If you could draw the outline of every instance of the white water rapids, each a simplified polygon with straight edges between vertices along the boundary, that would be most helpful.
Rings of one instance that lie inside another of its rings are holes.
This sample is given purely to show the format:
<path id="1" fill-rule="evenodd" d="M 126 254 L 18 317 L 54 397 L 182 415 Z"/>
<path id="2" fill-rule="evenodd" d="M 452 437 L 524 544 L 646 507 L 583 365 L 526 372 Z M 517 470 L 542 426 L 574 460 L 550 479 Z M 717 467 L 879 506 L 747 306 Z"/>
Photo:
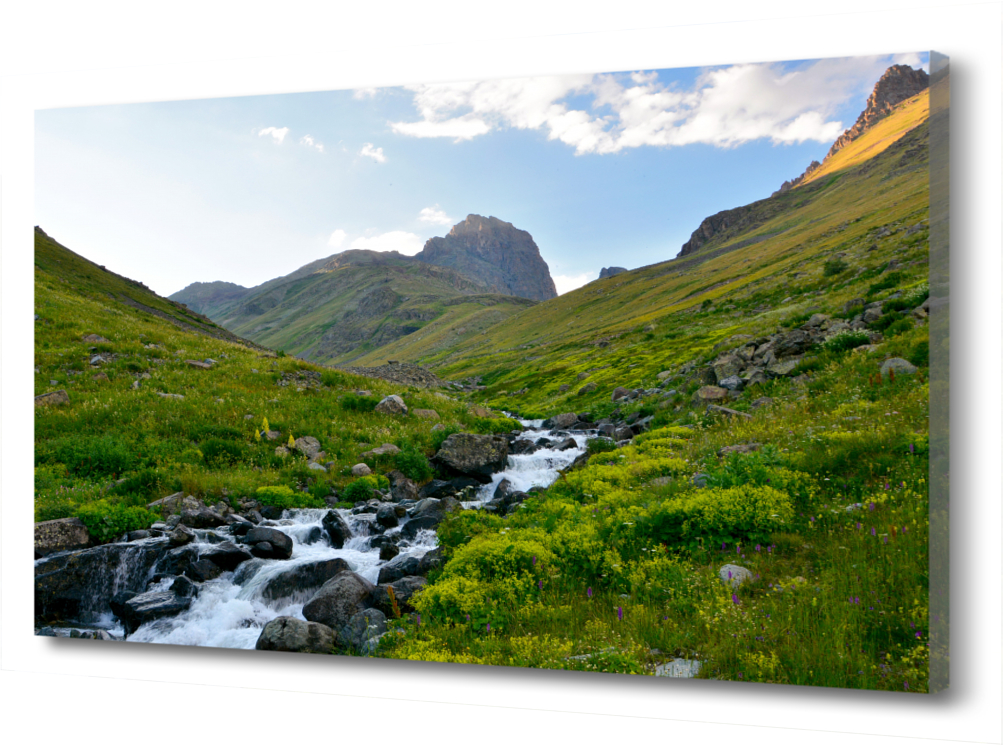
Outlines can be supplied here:
<path id="1" fill-rule="evenodd" d="M 344 559 L 353 571 L 375 584 L 384 561 L 379 560 L 379 549 L 369 547 L 370 527 L 375 514 L 353 515 L 349 509 L 338 511 L 348 523 L 353 535 L 340 550 L 332 547 L 320 523 L 328 509 L 285 510 L 282 520 L 272 527 L 288 535 L 293 541 L 292 557 L 286 560 L 268 559 L 247 560 L 235 569 L 203 583 L 189 608 L 178 615 L 157 619 L 144 624 L 126 639 L 134 642 L 253 649 L 265 624 L 281 615 L 303 619 L 302 608 L 314 592 L 277 600 L 265 599 L 261 593 L 269 581 L 298 565 L 337 558 Z M 567 467 L 584 452 L 587 440 L 593 434 L 556 432 L 536 429 L 526 431 L 518 438 L 535 441 L 543 437 L 556 442 L 573 437 L 577 446 L 564 451 L 543 448 L 529 455 L 509 455 L 507 469 L 493 475 L 492 482 L 479 488 L 475 500 L 464 504 L 468 508 L 477 508 L 491 500 L 501 479 L 508 479 L 516 490 L 527 491 L 534 487 L 547 487 L 557 479 L 559 470 Z M 437 546 L 435 530 L 422 530 L 412 542 L 402 539 L 399 544 L 402 556 L 420 556 Z M 206 552 L 221 541 L 233 539 L 227 527 L 199 531 L 194 544 Z M 120 640 L 125 631 L 110 613 L 87 627 L 105 629 Z M 172 576 L 147 590 L 168 590 L 173 580 Z M 521 421 L 524 427 L 541 427 L 542 421 Z M 386 531 L 385 535 L 393 537 L 400 533 L 401 526 Z M 311 544 L 306 542 L 320 530 L 322 535 Z"/>

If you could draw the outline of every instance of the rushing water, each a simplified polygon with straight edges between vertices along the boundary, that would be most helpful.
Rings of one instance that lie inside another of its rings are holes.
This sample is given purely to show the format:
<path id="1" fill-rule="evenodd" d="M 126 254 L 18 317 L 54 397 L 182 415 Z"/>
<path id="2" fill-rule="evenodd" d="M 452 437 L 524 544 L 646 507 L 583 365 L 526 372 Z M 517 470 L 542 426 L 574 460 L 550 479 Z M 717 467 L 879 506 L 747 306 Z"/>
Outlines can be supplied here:
<path id="1" fill-rule="evenodd" d="M 185 645 L 253 649 L 264 626 L 275 617 L 288 616 L 303 619 L 302 608 L 314 591 L 278 600 L 266 599 L 262 593 L 268 582 L 298 565 L 337 558 L 343 559 L 353 571 L 375 584 L 382 565 L 378 549 L 369 547 L 373 514 L 354 515 L 348 510 L 338 510 L 348 523 L 353 535 L 340 550 L 332 547 L 320 522 L 328 509 L 285 510 L 282 520 L 272 527 L 288 535 L 293 541 L 292 557 L 286 560 L 253 559 L 245 561 L 234 570 L 202 584 L 190 607 L 178 615 L 159 619 L 144 624 L 128 637 L 128 641 Z M 519 438 L 536 441 L 542 437 L 557 441 L 573 436 L 577 448 L 561 451 L 545 448 L 529 455 L 510 455 L 506 469 L 493 475 L 492 482 L 480 488 L 474 500 L 464 506 L 476 509 L 491 499 L 501 479 L 508 479 L 517 490 L 526 491 L 536 486 L 547 487 L 557 479 L 559 469 L 567 468 L 584 450 L 588 436 L 583 433 L 558 433 L 534 428 L 524 432 Z M 404 539 L 399 542 L 400 556 L 421 555 L 437 546 L 434 530 L 422 530 L 411 543 Z M 221 541 L 233 538 L 225 527 L 220 529 L 200 530 L 194 543 L 203 552 Z M 124 631 L 111 614 L 105 614 L 89 627 L 105 629 L 120 639 Z M 148 587 L 148 590 L 168 590 L 174 577 Z M 524 427 L 540 428 L 543 422 L 539 421 L 521 421 Z M 392 538 L 401 532 L 400 526 L 384 533 Z"/>

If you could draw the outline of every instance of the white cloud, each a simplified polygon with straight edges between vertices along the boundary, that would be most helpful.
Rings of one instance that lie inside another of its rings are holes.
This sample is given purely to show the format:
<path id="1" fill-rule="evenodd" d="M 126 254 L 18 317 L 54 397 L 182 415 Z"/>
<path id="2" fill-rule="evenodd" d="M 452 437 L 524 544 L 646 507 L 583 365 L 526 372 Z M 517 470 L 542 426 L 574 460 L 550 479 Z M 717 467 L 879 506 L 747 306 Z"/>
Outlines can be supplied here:
<path id="1" fill-rule="evenodd" d="M 393 231 L 370 237 L 359 237 L 352 241 L 348 248 L 358 250 L 368 250 L 382 252 L 396 251 L 404 255 L 413 256 L 422 250 L 425 242 L 416 234 L 403 231 Z"/>
<path id="2" fill-rule="evenodd" d="M 339 228 L 332 233 L 328 240 L 328 245 L 337 248 L 341 247 L 347 236 L 346 232 Z"/>
<path id="3" fill-rule="evenodd" d="M 275 127 L 268 127 L 257 130 L 257 135 L 262 136 L 270 135 L 277 144 L 281 144 L 289 131 L 288 127 L 279 128 Z"/>
<path id="4" fill-rule="evenodd" d="M 364 87 L 353 90 L 353 98 L 359 100 L 376 97 L 378 89 L 374 87 Z"/>
<path id="5" fill-rule="evenodd" d="M 580 287 L 598 278 L 598 273 L 594 272 L 586 272 L 576 275 L 558 275 L 553 277 L 556 289 L 559 295 L 562 295 Z"/>
<path id="6" fill-rule="evenodd" d="M 372 143 L 365 143 L 360 152 L 360 155 L 372 158 L 379 163 L 386 163 L 386 156 L 384 155 L 382 147 L 375 148 Z"/>
<path id="7" fill-rule="evenodd" d="M 316 141 L 312 136 L 308 134 L 303 136 L 300 140 L 300 144 L 316 149 L 319 152 L 324 152 L 324 147 L 322 143 Z"/>
<path id="8" fill-rule="evenodd" d="M 896 64 L 904 64 L 916 69 L 924 69 L 924 71 L 929 73 L 929 63 L 923 61 L 921 55 L 915 52 L 896 55 L 895 54 L 892 61 Z"/>
<path id="9" fill-rule="evenodd" d="M 451 225 L 455 222 L 453 218 L 447 216 L 445 212 L 439 208 L 439 204 L 432 207 L 423 208 L 420 212 L 419 217 L 420 222 L 436 225 Z"/>
<path id="10" fill-rule="evenodd" d="M 551 138 L 575 147 L 576 153 L 612 153 L 643 146 L 669 147 L 700 143 L 729 148 L 756 139 L 768 139 L 776 144 L 808 141 L 831 142 L 845 129 L 843 123 L 832 118 L 836 110 L 852 96 L 868 92 L 888 65 L 888 57 L 859 57 L 819 61 L 794 72 L 778 64 L 750 64 L 705 70 L 688 91 L 660 82 L 655 72 L 636 72 L 626 75 L 567 76 L 411 86 L 414 105 L 421 119 L 413 122 L 390 122 L 395 132 L 416 137 L 449 137 L 462 141 L 505 127 L 543 130 Z M 572 96 L 591 96 L 589 111 L 571 107 L 567 99 Z"/>

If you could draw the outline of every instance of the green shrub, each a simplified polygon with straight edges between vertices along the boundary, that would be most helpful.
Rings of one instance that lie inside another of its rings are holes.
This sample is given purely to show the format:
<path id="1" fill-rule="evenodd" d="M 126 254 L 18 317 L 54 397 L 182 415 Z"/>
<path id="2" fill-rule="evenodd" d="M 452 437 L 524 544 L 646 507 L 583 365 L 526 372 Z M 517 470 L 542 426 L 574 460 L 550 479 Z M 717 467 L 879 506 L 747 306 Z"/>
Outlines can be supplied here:
<path id="1" fill-rule="evenodd" d="M 136 495 L 152 499 L 165 490 L 169 483 L 174 483 L 167 476 L 157 469 L 149 468 L 140 471 L 127 478 L 124 482 L 115 485 L 111 490 L 111 494 L 126 495 Z"/>
<path id="2" fill-rule="evenodd" d="M 825 350 L 835 353 L 842 353 L 869 343 L 870 339 L 866 332 L 858 330 L 845 330 L 838 333 L 823 342 L 822 345 Z"/>
<path id="3" fill-rule="evenodd" d="M 354 504 L 361 501 L 367 501 L 373 497 L 372 491 L 376 489 L 386 489 L 389 485 L 387 478 L 379 475 L 370 475 L 355 480 L 347 485 L 341 495 L 343 501 Z"/>
<path id="4" fill-rule="evenodd" d="M 778 530 L 794 517 L 793 505 L 788 495 L 772 487 L 747 484 L 728 488 L 706 488 L 692 492 L 684 497 L 666 501 L 655 509 L 651 515 L 639 521 L 655 540 L 673 546 L 697 547 L 700 539 L 711 546 L 721 543 L 765 543 L 772 533 Z"/>
<path id="5" fill-rule="evenodd" d="M 925 367 L 929 366 L 929 344 L 928 340 L 922 340 L 913 347 L 909 354 L 908 359 L 912 364 L 918 367 Z"/>
<path id="6" fill-rule="evenodd" d="M 595 454 L 613 451 L 617 449 L 616 443 L 611 438 L 603 437 L 597 437 L 588 441 L 587 446 L 587 452 L 590 456 Z"/>
<path id="7" fill-rule="evenodd" d="M 329 387 L 343 386 L 347 383 L 348 379 L 346 375 L 340 372 L 327 370 L 322 372 L 321 379 L 322 384 Z"/>
<path id="8" fill-rule="evenodd" d="M 518 421 L 507 418 L 476 418 L 473 423 L 470 429 L 473 432 L 481 434 L 505 434 L 515 429 L 521 429 L 521 425 Z"/>
<path id="9" fill-rule="evenodd" d="M 156 514 L 141 506 L 111 505 L 105 499 L 81 505 L 76 512 L 76 516 L 85 524 L 92 539 L 100 543 L 106 543 L 130 531 L 149 528 L 159 518 Z"/>
<path id="10" fill-rule="evenodd" d="M 841 274 L 848 269 L 849 264 L 838 258 L 834 258 L 826 261 L 824 265 L 823 277 L 829 277 Z"/>
<path id="11" fill-rule="evenodd" d="M 317 497 L 310 493 L 297 492 L 287 486 L 263 486 L 256 490 L 255 497 L 261 504 L 284 510 L 295 508 L 323 508 L 327 505 L 322 497 Z"/>
<path id="12" fill-rule="evenodd" d="M 450 435 L 459 433 L 463 430 L 458 423 L 450 423 L 445 425 L 443 429 L 431 432 L 433 449 L 437 451 L 440 449 L 442 445 Z"/>
<path id="13" fill-rule="evenodd" d="M 897 320 L 886 328 L 885 333 L 886 336 L 891 337 L 910 331 L 915 327 L 914 322 L 908 316 Z"/>
<path id="14" fill-rule="evenodd" d="M 884 290 L 896 287 L 902 281 L 903 277 L 902 272 L 893 272 L 888 274 L 877 282 L 869 286 L 866 296 L 870 297 Z"/>
<path id="15" fill-rule="evenodd" d="M 907 318 L 900 312 L 891 312 L 884 315 L 869 325 L 873 329 L 884 332 L 895 323 L 905 318 Z"/>
<path id="16" fill-rule="evenodd" d="M 238 443 L 215 438 L 202 443 L 200 449 L 207 465 L 216 468 L 222 468 L 234 465 L 240 461 L 244 451 Z"/>
<path id="17" fill-rule="evenodd" d="M 348 393 L 342 397 L 340 403 L 342 408 L 349 411 L 353 411 L 372 412 L 380 401 L 380 398 L 373 396 L 363 396 L 353 393 Z"/>
<path id="18" fill-rule="evenodd" d="M 433 470 L 426 456 L 414 446 L 407 446 L 393 457 L 395 468 L 410 479 L 416 482 L 425 482 L 433 476 Z"/>
<path id="19" fill-rule="evenodd" d="M 65 464 L 71 473 L 77 476 L 94 478 L 115 477 L 133 466 L 134 460 L 128 446 L 111 435 L 97 437 L 80 435 L 62 439 L 55 445 L 53 461 Z"/>

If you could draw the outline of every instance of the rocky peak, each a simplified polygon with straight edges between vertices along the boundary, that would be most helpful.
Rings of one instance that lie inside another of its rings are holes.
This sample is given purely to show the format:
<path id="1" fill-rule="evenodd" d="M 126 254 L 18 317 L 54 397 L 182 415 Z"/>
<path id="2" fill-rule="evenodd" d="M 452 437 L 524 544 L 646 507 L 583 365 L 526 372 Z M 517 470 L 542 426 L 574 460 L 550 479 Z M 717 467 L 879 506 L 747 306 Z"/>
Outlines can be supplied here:
<path id="1" fill-rule="evenodd" d="M 922 69 L 914 69 L 907 65 L 894 65 L 887 69 L 875 86 L 864 109 L 853 126 L 847 130 L 834 142 L 823 161 L 824 162 L 859 137 L 867 130 L 887 115 L 900 103 L 918 94 L 929 86 L 929 75 Z M 786 181 L 771 196 L 777 196 L 805 182 L 823 164 L 814 160 L 800 176 L 790 181 Z"/>
<path id="2" fill-rule="evenodd" d="M 625 268 L 621 267 L 606 267 L 601 269 L 599 276 L 599 279 L 603 279 L 617 275 L 629 271 Z"/>
<path id="3" fill-rule="evenodd" d="M 556 297 L 557 293 L 547 265 L 529 233 L 497 218 L 470 214 L 466 219 L 454 226 L 446 236 L 431 238 L 415 258 L 426 263 L 451 268 L 479 282 L 483 282 L 491 292 L 522 297 L 540 301 Z"/>
<path id="4" fill-rule="evenodd" d="M 866 108 L 859 116 L 855 124 L 847 130 L 835 141 L 827 155 L 827 158 L 839 151 L 888 114 L 900 103 L 918 94 L 929 86 L 929 75 L 922 69 L 914 69 L 907 65 L 893 65 L 887 70 L 876 84 L 867 102 Z"/>

